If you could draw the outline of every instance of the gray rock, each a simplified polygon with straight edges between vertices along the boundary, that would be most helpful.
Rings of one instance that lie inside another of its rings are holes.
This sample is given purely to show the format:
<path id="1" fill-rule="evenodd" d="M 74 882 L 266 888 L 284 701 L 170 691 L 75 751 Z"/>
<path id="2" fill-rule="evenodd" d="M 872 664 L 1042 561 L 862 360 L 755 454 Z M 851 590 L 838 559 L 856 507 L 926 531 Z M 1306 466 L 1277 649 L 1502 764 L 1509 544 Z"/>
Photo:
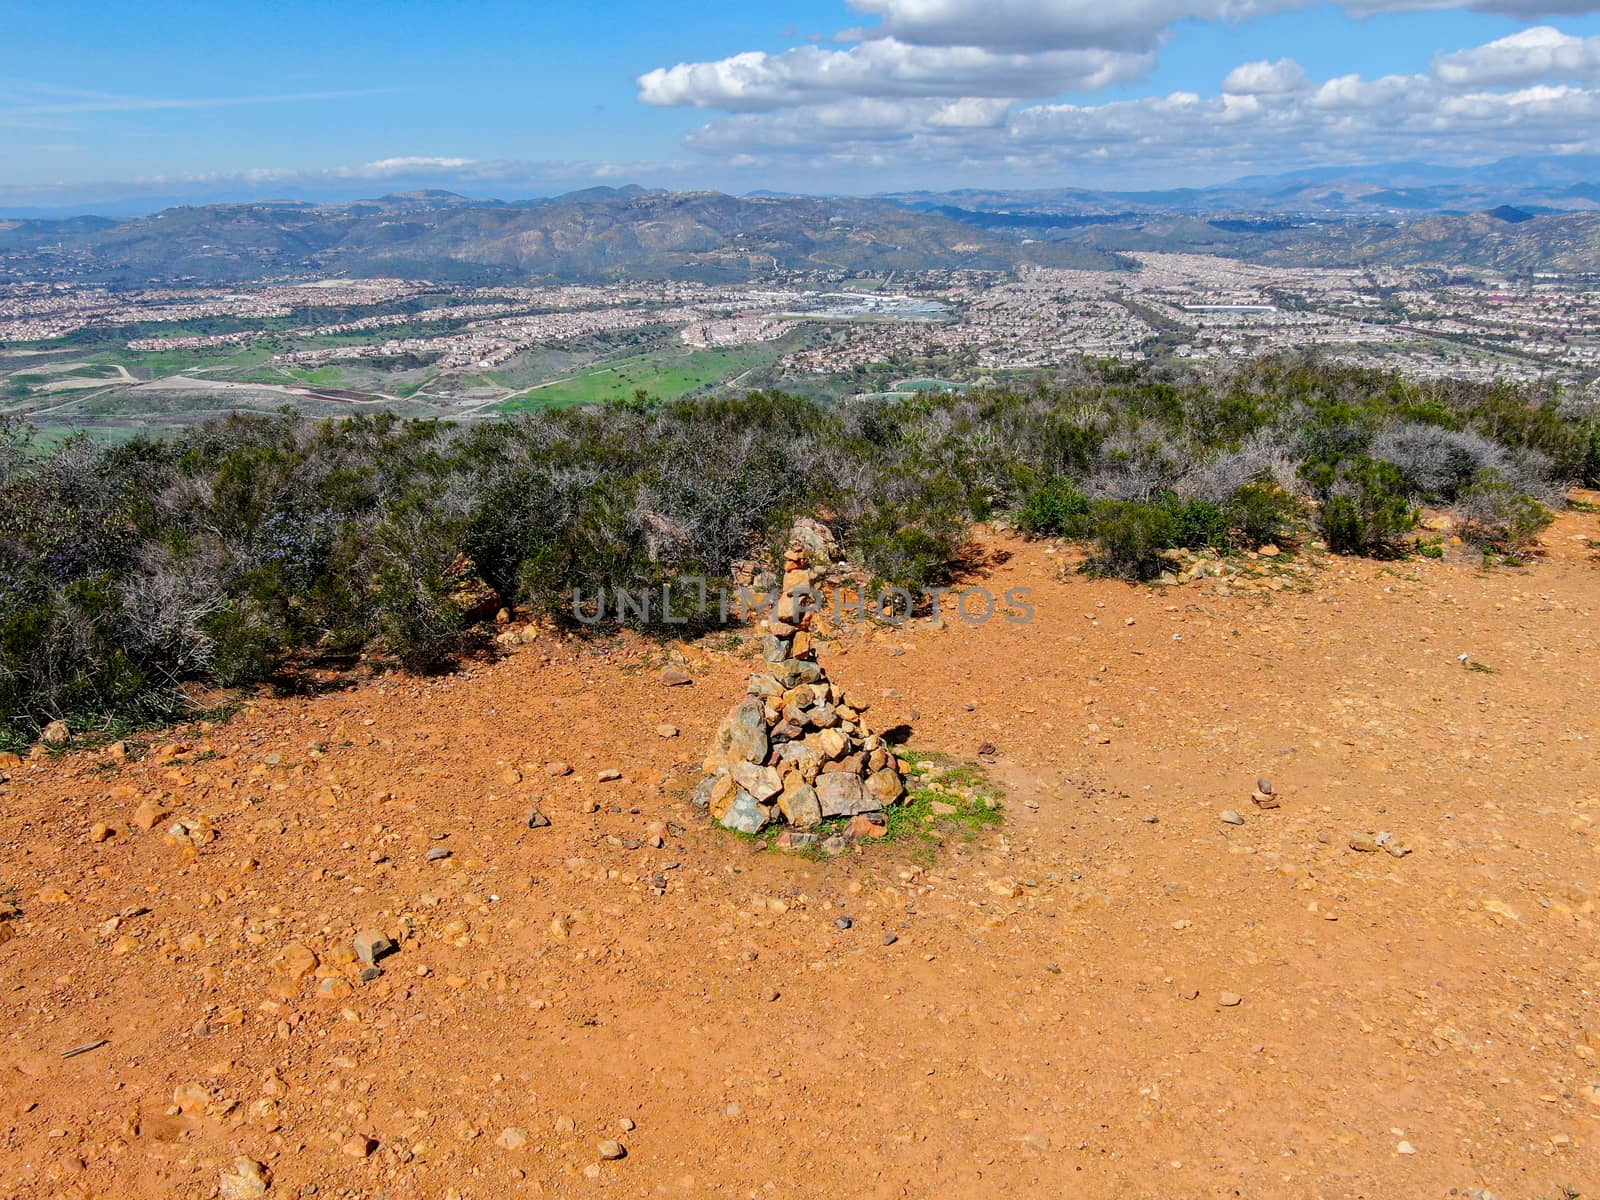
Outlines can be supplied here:
<path id="1" fill-rule="evenodd" d="M 370 967 L 375 965 L 381 959 L 397 951 L 396 943 L 380 931 L 372 930 L 364 930 L 357 933 L 353 941 L 353 947 L 359 959 Z"/>
<path id="2" fill-rule="evenodd" d="M 551 823 L 550 819 L 537 808 L 533 808 L 526 819 L 527 827 L 531 829 L 537 829 L 550 827 Z"/>
<path id="3" fill-rule="evenodd" d="M 860 813 L 880 811 L 880 802 L 868 793 L 860 778 L 842 771 L 829 771 L 819 776 L 815 786 L 823 817 L 852 816 Z"/>
<path id="4" fill-rule="evenodd" d="M 1261 794 L 1269 796 L 1273 794 L 1273 786 L 1271 780 L 1267 777 L 1263 776 L 1258 778 L 1257 785 L 1257 789 Z"/>
<path id="5" fill-rule="evenodd" d="M 822 678 L 822 669 L 816 662 L 788 659 L 774 666 L 773 676 L 785 690 L 804 684 L 814 683 Z"/>
<path id="6" fill-rule="evenodd" d="M 748 698 L 737 705 L 718 729 L 712 752 L 717 759 L 725 763 L 745 762 L 760 763 L 765 761 L 769 751 L 769 742 L 762 703 L 758 699 Z"/>
<path id="7" fill-rule="evenodd" d="M 769 811 L 747 792 L 741 790 L 722 819 L 724 827 L 748 834 L 758 833 L 767 824 Z"/>
<path id="8" fill-rule="evenodd" d="M 692 804 L 696 807 L 704 809 L 709 807 L 711 796 L 718 779 L 724 772 L 718 771 L 702 779 L 693 792 L 691 798 Z"/>
<path id="9" fill-rule="evenodd" d="M 763 803 L 770 801 L 782 791 L 782 781 L 775 767 L 761 766 L 748 762 L 739 762 L 730 767 L 730 774 L 737 785 Z"/>
<path id="10" fill-rule="evenodd" d="M 808 828 L 821 822 L 823 816 L 818 795 L 813 787 L 805 786 L 778 798 L 779 809 L 791 825 L 801 829 Z"/>
<path id="11" fill-rule="evenodd" d="M 1235 810 L 1230 809 L 1223 811 L 1220 815 L 1221 821 L 1227 824 L 1238 826 L 1245 824 L 1245 819 L 1240 813 Z"/>
<path id="12" fill-rule="evenodd" d="M 762 698 L 779 698 L 786 690 L 780 682 L 771 675 L 762 673 L 751 675 L 747 691 L 750 696 Z"/>
<path id="13" fill-rule="evenodd" d="M 428 850 L 425 857 L 427 861 L 439 861 L 447 859 L 452 856 L 452 850 L 441 847 L 437 847 L 432 849 Z"/>
<path id="14" fill-rule="evenodd" d="M 840 719 L 834 706 L 823 702 L 808 710 L 805 714 L 807 721 L 816 728 L 823 729 L 831 727 L 838 724 Z"/>

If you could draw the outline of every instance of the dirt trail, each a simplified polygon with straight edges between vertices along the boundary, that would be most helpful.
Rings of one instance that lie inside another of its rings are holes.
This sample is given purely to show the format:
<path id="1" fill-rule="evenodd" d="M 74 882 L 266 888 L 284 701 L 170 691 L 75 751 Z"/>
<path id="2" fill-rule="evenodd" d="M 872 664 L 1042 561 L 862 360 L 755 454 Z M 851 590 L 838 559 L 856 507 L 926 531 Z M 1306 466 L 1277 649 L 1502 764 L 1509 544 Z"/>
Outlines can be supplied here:
<path id="1" fill-rule="evenodd" d="M 1008 793 L 1006 825 L 924 863 L 884 846 L 828 863 L 764 853 L 704 825 L 682 800 L 707 737 L 742 686 L 749 656 L 689 645 L 693 687 L 661 688 L 644 642 L 593 649 L 551 638 L 446 679 L 385 681 L 315 698 L 264 701 L 217 729 L 185 731 L 180 759 L 109 766 L 90 753 L 12 770 L 0 798 L 0 876 L 25 909 L 0 951 L 0 1196 L 209 1196 L 239 1154 L 269 1165 L 273 1196 L 1162 1197 L 1560 1197 L 1600 1181 L 1600 979 L 1596 651 L 1600 569 L 1578 537 L 1600 537 L 1594 515 L 1573 513 L 1550 530 L 1548 560 L 1494 573 L 1450 562 L 1331 563 L 1307 592 L 1221 596 L 1209 581 L 1161 591 L 1060 576 L 1046 545 L 997 539 L 986 588 L 1031 587 L 1035 620 L 864 634 L 825 654 L 831 675 L 874 699 L 874 727 L 910 724 L 916 745 L 968 757 L 987 740 Z M 321 1000 L 310 977 L 280 994 L 270 962 L 291 942 L 327 954 L 369 925 L 407 934 L 383 977 Z M 161 835 L 179 817 L 216 830 L 192 857 Z M 1350 838 L 1385 830 L 1414 851 L 1404 858 L 1349 849 Z M 1283 806 L 1258 812 L 1249 793 L 1266 773 Z M 129 824 L 144 799 L 166 815 L 152 834 Z M 524 827 L 533 794 L 553 826 Z M 61 1051 L 102 1038 L 110 1044 L 63 1062 Z M 605 1138 L 627 1147 L 621 1161 L 598 1161 Z"/>

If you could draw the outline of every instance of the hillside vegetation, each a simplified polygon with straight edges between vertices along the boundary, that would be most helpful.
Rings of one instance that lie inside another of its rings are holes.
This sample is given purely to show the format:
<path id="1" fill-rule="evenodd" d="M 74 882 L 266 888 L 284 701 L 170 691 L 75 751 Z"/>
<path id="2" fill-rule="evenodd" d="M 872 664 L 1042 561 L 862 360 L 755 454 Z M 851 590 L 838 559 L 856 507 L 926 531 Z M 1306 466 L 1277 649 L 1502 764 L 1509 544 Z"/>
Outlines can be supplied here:
<path id="1" fill-rule="evenodd" d="M 887 396 L 834 407 L 763 392 L 700 403 L 655 401 L 541 412 L 468 428 L 382 416 L 318 424 L 293 416 L 226 418 L 172 437 L 103 448 L 78 438 L 30 456 L 27 430 L 12 424 L 0 439 L 0 720 L 11 741 L 26 742 L 52 717 L 80 726 L 126 717 L 158 718 L 182 709 L 192 684 L 250 684 L 302 663 L 379 652 L 412 669 L 433 669 L 473 644 L 472 622 L 504 603 L 529 604 L 561 620 L 574 588 L 651 587 L 687 574 L 722 580 L 800 514 L 827 513 L 853 560 L 876 580 L 913 587 L 951 579 L 972 521 L 1007 513 L 1026 531 L 1085 539 L 1093 570 L 1140 580 L 1161 572 L 1164 550 L 1209 548 L 1222 553 L 1296 535 L 1307 516 L 1335 552 L 1402 554 L 1420 502 L 1457 506 L 1466 532 L 1490 553 L 1518 554 L 1565 486 L 1600 475 L 1600 425 L 1555 393 L 1402 378 L 1300 359 L 1269 359 L 1210 374 L 1154 366 L 1087 363 L 1034 390 Z"/>

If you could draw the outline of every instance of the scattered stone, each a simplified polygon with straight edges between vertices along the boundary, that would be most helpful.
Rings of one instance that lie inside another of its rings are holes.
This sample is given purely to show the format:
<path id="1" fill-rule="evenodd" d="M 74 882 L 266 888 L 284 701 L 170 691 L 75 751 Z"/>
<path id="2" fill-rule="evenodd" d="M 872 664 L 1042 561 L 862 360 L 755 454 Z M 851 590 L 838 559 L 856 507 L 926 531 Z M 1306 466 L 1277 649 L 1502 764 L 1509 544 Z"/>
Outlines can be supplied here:
<path id="1" fill-rule="evenodd" d="M 599 772 L 596 777 L 597 781 L 602 783 L 618 781 L 622 779 L 622 774 L 620 770 L 612 769 L 606 769 Z"/>
<path id="2" fill-rule="evenodd" d="M 886 837 L 889 831 L 886 817 L 880 812 L 858 814 L 852 817 L 846 828 L 848 836 L 858 839 L 870 838 L 874 839 Z"/>
<path id="3" fill-rule="evenodd" d="M 496 1140 L 500 1147 L 509 1151 L 517 1151 L 523 1149 L 529 1140 L 526 1130 L 516 1127 L 505 1127 Z"/>
<path id="4" fill-rule="evenodd" d="M 221 1172 L 219 1184 L 219 1193 L 223 1200 L 250 1200 L 265 1195 L 270 1185 L 270 1176 L 264 1165 L 247 1157 L 238 1157 L 230 1170 Z"/>
<path id="5" fill-rule="evenodd" d="M 1267 776 L 1258 777 L 1256 791 L 1264 795 L 1270 796 L 1274 794 L 1274 789 L 1271 781 Z"/>
<path id="6" fill-rule="evenodd" d="M 395 942 L 380 931 L 368 929 L 358 932 L 353 941 L 353 947 L 358 958 L 369 967 L 375 965 L 382 959 L 398 951 Z"/>
<path id="7" fill-rule="evenodd" d="M 670 724 L 663 723 L 656 726 L 656 731 L 658 735 L 664 739 L 669 739 L 676 738 L 680 732 L 678 728 Z"/>
<path id="8" fill-rule="evenodd" d="M 1020 886 L 1014 879 L 1003 877 L 990 880 L 987 886 L 989 891 L 998 897 L 1010 899 L 1021 897 L 1022 891 Z"/>
<path id="9" fill-rule="evenodd" d="M 290 943 L 275 956 L 270 965 L 272 972 L 289 981 L 297 981 L 311 974 L 320 963 L 318 956 L 308 947 L 300 943 Z"/>
<path id="10" fill-rule="evenodd" d="M 447 848 L 441 847 L 430 848 L 426 853 L 425 858 L 429 862 L 446 860 L 452 857 L 453 851 Z"/>
<path id="11" fill-rule="evenodd" d="M 541 810 L 536 807 L 531 809 L 525 823 L 529 829 L 537 829 L 551 827 L 551 821 Z"/>
<path id="12" fill-rule="evenodd" d="M 850 930 L 853 926 L 853 919 L 848 916 L 841 916 L 835 922 L 836 928 L 843 930 Z"/>
<path id="13" fill-rule="evenodd" d="M 1236 826 L 1241 826 L 1245 824 L 1245 817 L 1235 810 L 1229 809 L 1223 811 L 1220 815 L 1220 820 L 1224 823 Z"/>
<path id="14" fill-rule="evenodd" d="M 91 843 L 98 844 L 110 840 L 114 835 L 112 828 L 103 822 L 97 822 L 90 828 L 89 839 Z"/>
<path id="15" fill-rule="evenodd" d="M 344 1142 L 342 1146 L 343 1153 L 349 1157 L 361 1159 L 369 1156 L 379 1147 L 376 1139 L 363 1135 L 355 1135 Z"/>
<path id="16" fill-rule="evenodd" d="M 149 832 L 162 820 L 163 814 L 160 808 L 147 798 L 139 804 L 134 813 L 131 820 L 136 827 L 145 832 Z"/>
<path id="17" fill-rule="evenodd" d="M 559 1135 L 570 1135 L 574 1133 L 576 1128 L 574 1119 L 569 1115 L 562 1114 L 556 1117 L 554 1124 L 555 1131 Z"/>
<path id="18" fill-rule="evenodd" d="M 662 669 L 658 676 L 658 680 L 662 686 L 669 687 L 685 686 L 693 683 L 693 678 L 689 673 L 678 667 L 670 666 Z"/>
<path id="19" fill-rule="evenodd" d="M 602 1160 L 612 1161 L 619 1160 L 625 1157 L 627 1152 L 624 1146 L 619 1142 L 613 1139 L 606 1139 L 599 1142 L 597 1149 L 599 1155 Z"/>
<path id="20" fill-rule="evenodd" d="M 636 1121 L 628 1117 L 622 1117 L 618 1123 L 620 1128 L 625 1132 L 629 1132 L 634 1131 L 637 1127 Z"/>
<path id="21" fill-rule="evenodd" d="M 47 746 L 59 748 L 66 745 L 70 740 L 70 730 L 66 723 L 60 720 L 53 720 L 44 727 L 41 734 L 41 741 Z"/>
<path id="22" fill-rule="evenodd" d="M 899 940 L 897 935 L 891 933 L 883 935 L 882 944 L 885 946 L 892 946 Z"/>
<path id="23" fill-rule="evenodd" d="M 1252 801 L 1259 809 L 1270 810 L 1280 808 L 1279 798 L 1274 794 L 1262 792 L 1258 790 L 1252 794 Z"/>
<path id="24" fill-rule="evenodd" d="M 1363 836 L 1354 836 L 1349 839 L 1348 845 L 1351 850 L 1362 853 L 1376 853 L 1382 848 L 1378 842 L 1371 837 Z"/>
<path id="25" fill-rule="evenodd" d="M 1222 991 L 1218 998 L 1218 1004 L 1222 1007 L 1234 1007 L 1241 1004 L 1243 997 L 1236 993 L 1228 991 Z"/>
<path id="26" fill-rule="evenodd" d="M 551 761 L 546 764 L 545 769 L 546 774 L 552 778 L 560 778 L 572 774 L 572 767 L 564 761 Z"/>
<path id="27" fill-rule="evenodd" d="M 779 850 L 786 851 L 795 851 L 809 848 L 818 844 L 821 839 L 819 834 L 812 832 L 805 832 L 791 829 L 780 832 L 774 843 L 774 847 Z"/>

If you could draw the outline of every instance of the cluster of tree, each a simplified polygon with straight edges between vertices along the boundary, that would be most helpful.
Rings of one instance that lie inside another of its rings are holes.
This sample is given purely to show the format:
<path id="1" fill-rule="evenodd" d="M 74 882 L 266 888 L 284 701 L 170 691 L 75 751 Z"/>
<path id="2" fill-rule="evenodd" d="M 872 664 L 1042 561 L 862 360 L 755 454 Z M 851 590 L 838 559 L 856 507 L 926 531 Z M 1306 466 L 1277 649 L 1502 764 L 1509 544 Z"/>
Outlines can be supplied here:
<path id="1" fill-rule="evenodd" d="M 468 592 L 564 614 L 574 589 L 652 588 L 689 574 L 716 580 L 803 514 L 827 513 L 854 559 L 883 582 L 913 587 L 948 580 L 972 521 L 1009 513 L 1024 530 L 1090 539 L 1095 569 L 1139 579 L 1153 574 L 1170 546 L 1257 546 L 1309 513 L 1335 552 L 1397 553 L 1421 502 L 1455 504 L 1482 544 L 1511 551 L 1531 536 L 1564 486 L 1600 475 L 1600 425 L 1550 392 L 1449 382 L 1421 383 L 1303 358 L 1272 358 L 1212 373 L 1155 365 L 1086 363 L 1030 390 L 910 395 L 829 405 L 768 392 L 693 403 L 634 402 L 465 426 L 370 415 L 317 424 L 296 416 L 230 417 L 173 436 L 104 448 L 80 438 L 31 454 L 26 429 L 0 425 L 0 731 L 21 742 L 49 718 L 161 717 L 177 708 L 189 683 L 239 684 L 269 678 L 294 663 L 380 650 L 413 670 L 444 664 L 470 639 Z"/>

